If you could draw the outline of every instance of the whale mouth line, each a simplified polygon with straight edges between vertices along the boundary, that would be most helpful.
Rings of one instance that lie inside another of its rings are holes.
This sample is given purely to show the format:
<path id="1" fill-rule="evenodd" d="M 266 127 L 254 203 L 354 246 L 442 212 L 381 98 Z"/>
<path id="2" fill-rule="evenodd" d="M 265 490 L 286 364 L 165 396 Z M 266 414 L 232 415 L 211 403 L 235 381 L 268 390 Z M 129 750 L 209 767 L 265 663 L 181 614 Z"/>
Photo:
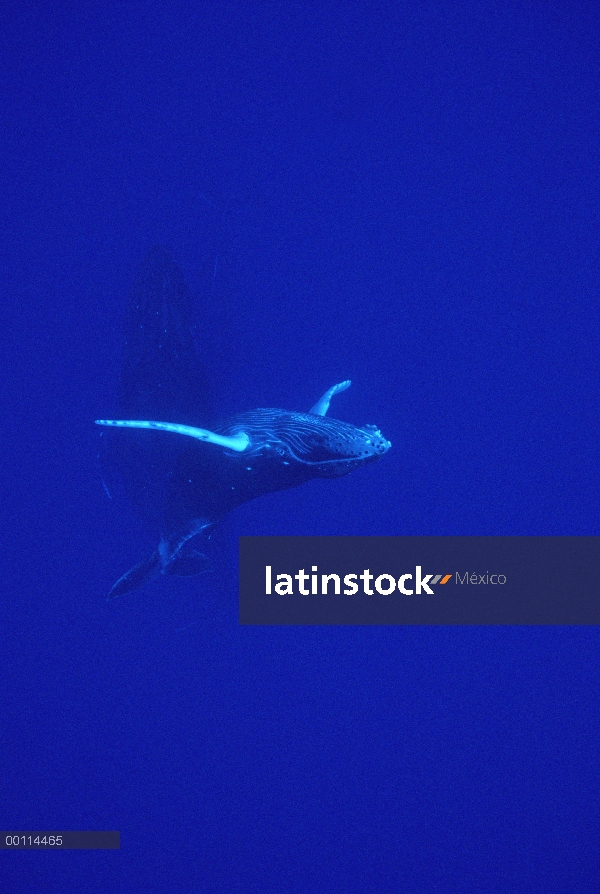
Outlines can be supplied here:
<path id="1" fill-rule="evenodd" d="M 391 445 L 386 446 L 382 451 L 376 451 L 361 453 L 354 455 L 347 455 L 312 461 L 304 459 L 299 456 L 286 444 L 288 455 L 296 462 L 303 465 L 312 466 L 317 466 L 334 465 L 365 462 L 369 460 L 378 458 L 382 453 L 387 451 Z"/>

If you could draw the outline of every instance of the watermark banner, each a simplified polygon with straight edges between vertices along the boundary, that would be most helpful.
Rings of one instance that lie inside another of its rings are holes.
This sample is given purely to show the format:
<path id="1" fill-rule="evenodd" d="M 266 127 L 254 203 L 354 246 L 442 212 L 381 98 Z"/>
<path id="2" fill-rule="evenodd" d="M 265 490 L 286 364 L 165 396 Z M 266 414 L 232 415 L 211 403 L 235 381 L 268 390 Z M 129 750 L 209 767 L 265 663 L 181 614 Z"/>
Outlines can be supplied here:
<path id="1" fill-rule="evenodd" d="M 434 537 L 240 537 L 240 571 L 239 618 L 242 625 L 594 625 L 600 623 L 600 537 L 518 536 L 494 537 L 442 536 Z"/>

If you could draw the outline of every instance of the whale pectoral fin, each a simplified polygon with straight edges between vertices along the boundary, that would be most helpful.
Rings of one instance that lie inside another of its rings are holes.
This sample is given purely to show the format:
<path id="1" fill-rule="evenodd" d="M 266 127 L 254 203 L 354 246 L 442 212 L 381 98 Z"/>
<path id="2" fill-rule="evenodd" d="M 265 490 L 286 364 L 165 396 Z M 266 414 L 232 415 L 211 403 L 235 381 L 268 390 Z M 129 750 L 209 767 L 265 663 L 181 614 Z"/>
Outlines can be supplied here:
<path id="1" fill-rule="evenodd" d="M 217 445 L 236 452 L 244 452 L 250 443 L 250 437 L 244 432 L 240 432 L 233 436 L 223 436 L 207 430 L 190 426 L 172 423 L 149 421 L 123 420 L 96 420 L 96 424 L 100 425 L 165 431 L 187 436 L 198 440 Z"/>
<path id="2" fill-rule="evenodd" d="M 349 388 L 351 384 L 351 380 L 345 380 L 345 381 L 331 387 L 317 402 L 311 409 L 310 413 L 321 416 L 325 416 L 329 408 L 332 397 L 337 394 Z"/>
<path id="3" fill-rule="evenodd" d="M 183 550 L 175 556 L 171 562 L 165 567 L 164 572 L 168 574 L 179 576 L 192 576 L 213 571 L 213 565 L 208 556 L 195 547 L 184 552 Z"/>
<path id="4" fill-rule="evenodd" d="M 204 553 L 202 548 L 206 541 L 206 534 L 214 524 L 205 518 L 197 518 L 163 536 L 159 545 L 158 552 L 161 557 L 163 573 L 180 576 L 190 576 L 208 572 L 213 570 L 211 561 Z"/>
<path id="5" fill-rule="evenodd" d="M 136 565 L 118 579 L 111 589 L 107 598 L 109 600 L 134 590 L 140 587 L 151 580 L 159 574 L 161 570 L 161 558 L 158 550 L 155 550 L 151 556 Z"/>
<path id="6" fill-rule="evenodd" d="M 211 528 L 212 523 L 202 519 L 196 519 L 182 531 L 167 538 L 163 537 L 158 548 L 147 558 L 140 562 L 119 578 L 112 588 L 108 596 L 108 601 L 139 588 L 152 580 L 161 573 L 165 573 L 180 576 L 189 576 L 212 571 L 212 562 L 196 545 L 194 538 Z"/>

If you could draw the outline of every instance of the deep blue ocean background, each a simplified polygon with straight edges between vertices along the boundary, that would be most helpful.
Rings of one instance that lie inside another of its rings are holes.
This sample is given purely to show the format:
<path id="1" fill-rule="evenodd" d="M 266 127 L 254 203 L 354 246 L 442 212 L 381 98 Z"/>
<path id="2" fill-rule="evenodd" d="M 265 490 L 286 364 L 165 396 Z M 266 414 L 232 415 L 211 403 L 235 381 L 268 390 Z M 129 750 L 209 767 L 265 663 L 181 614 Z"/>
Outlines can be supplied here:
<path id="1" fill-rule="evenodd" d="M 121 851 L 0 854 L 1 894 L 387 892 L 407 894 L 600 892 L 600 635 L 595 628 L 239 628 L 237 621 L 237 538 L 243 534 L 599 534 L 599 389 L 600 11 L 586 0 L 280 2 L 42 3 L 31 0 L 2 9 L 2 84 L 0 327 L 2 470 L 0 825 L 3 829 L 119 829 Z M 126 300 L 140 264 L 155 243 L 170 247 L 197 304 L 203 350 L 223 416 L 262 405 L 306 411 L 332 383 L 351 377 L 353 388 L 336 398 L 332 414 L 355 424 L 376 423 L 394 447 L 381 461 L 337 481 L 320 481 L 249 504 L 229 515 L 212 538 L 216 572 L 187 580 L 164 578 L 109 605 L 105 596 L 117 577 L 154 546 L 128 502 L 106 496 L 99 471 L 99 417 L 110 416 L 115 402 Z"/>

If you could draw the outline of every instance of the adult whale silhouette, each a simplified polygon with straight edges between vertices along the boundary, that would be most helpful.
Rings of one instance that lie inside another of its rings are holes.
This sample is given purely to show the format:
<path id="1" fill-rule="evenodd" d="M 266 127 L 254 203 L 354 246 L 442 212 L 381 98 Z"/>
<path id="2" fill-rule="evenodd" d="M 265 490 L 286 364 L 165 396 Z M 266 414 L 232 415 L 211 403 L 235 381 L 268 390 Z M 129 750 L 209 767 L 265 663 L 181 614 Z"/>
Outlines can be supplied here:
<path id="1" fill-rule="evenodd" d="M 113 441 L 112 449 L 127 480 L 129 492 L 138 506 L 155 511 L 154 500 L 160 504 L 160 541 L 153 553 L 120 577 L 110 591 L 109 600 L 141 586 L 160 573 L 190 575 L 206 570 L 207 560 L 198 538 L 237 506 L 265 494 L 290 488 L 312 479 L 340 477 L 386 453 L 391 445 L 374 425 L 359 427 L 326 417 L 332 397 L 351 386 L 348 380 L 329 388 L 307 414 L 276 409 L 258 409 L 239 414 L 208 429 L 188 424 L 195 405 L 209 416 L 206 377 L 195 347 L 193 309 L 181 274 L 169 254 L 158 247 L 151 252 L 133 290 L 127 326 L 119 398 L 119 412 L 133 418 L 97 420 L 97 424 L 124 430 L 120 437 L 131 438 L 135 430 L 143 430 L 147 442 L 124 445 Z M 138 418 L 155 410 L 182 421 L 169 422 Z"/>

